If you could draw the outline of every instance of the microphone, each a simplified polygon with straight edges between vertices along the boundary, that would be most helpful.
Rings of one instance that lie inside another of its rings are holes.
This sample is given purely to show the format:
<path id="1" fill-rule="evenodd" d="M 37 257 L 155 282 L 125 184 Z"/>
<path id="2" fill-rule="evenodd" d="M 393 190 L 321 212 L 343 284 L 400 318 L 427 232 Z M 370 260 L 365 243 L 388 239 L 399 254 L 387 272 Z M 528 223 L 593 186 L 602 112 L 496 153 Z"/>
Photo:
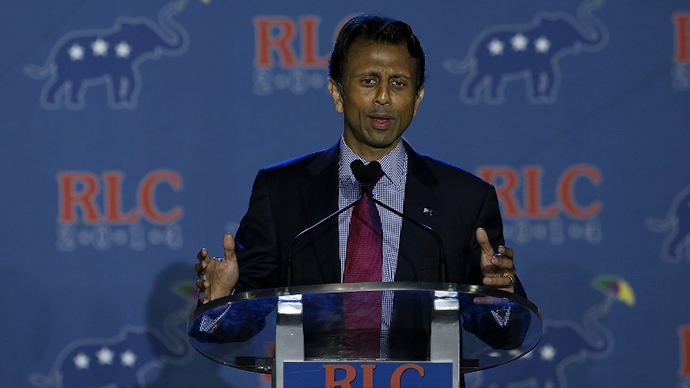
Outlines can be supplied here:
<path id="1" fill-rule="evenodd" d="M 381 206 L 385 209 L 395 214 L 417 226 L 429 233 L 434 237 L 437 243 L 439 251 L 439 278 L 442 283 L 446 282 L 448 278 L 447 262 L 445 257 L 445 253 L 442 241 L 437 232 L 430 227 L 400 212 L 380 201 L 375 199 L 368 186 L 378 175 L 381 168 L 379 161 L 373 161 L 366 165 L 359 159 L 352 162 L 350 166 L 356 179 L 361 183 L 364 190 L 365 195 L 371 199 L 375 203 Z M 360 197 L 356 202 L 363 198 Z"/>
<path id="2" fill-rule="evenodd" d="M 364 188 L 367 188 L 370 183 L 376 178 L 381 168 L 379 161 L 371 161 L 366 167 L 361 160 L 357 159 L 350 164 L 351 169 L 354 175 L 358 182 L 362 184 Z"/>

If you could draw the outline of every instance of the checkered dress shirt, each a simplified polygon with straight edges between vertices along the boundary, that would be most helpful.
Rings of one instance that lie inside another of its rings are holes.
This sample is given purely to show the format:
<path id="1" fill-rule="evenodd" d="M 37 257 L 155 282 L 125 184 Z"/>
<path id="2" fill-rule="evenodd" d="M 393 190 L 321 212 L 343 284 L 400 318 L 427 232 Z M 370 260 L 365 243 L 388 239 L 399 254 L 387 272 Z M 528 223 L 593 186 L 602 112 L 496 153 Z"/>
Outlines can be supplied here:
<path id="1" fill-rule="evenodd" d="M 379 160 L 384 174 L 374 187 L 373 194 L 375 198 L 400 212 L 403 211 L 408 164 L 408 157 L 401 140 L 393 150 Z M 377 205 L 381 220 L 383 235 L 383 253 L 382 282 L 393 282 L 397 266 L 402 218 Z M 368 164 L 354 153 L 341 136 L 340 147 L 339 172 L 339 208 L 345 207 L 360 196 L 362 189 L 351 170 L 350 165 L 354 160 L 359 159 Z M 339 216 L 339 251 L 341 274 L 341 283 L 343 278 L 346 258 L 347 244 L 352 208 Z M 393 299 L 392 292 L 384 292 L 382 300 L 382 332 L 388 331 L 390 325 Z"/>

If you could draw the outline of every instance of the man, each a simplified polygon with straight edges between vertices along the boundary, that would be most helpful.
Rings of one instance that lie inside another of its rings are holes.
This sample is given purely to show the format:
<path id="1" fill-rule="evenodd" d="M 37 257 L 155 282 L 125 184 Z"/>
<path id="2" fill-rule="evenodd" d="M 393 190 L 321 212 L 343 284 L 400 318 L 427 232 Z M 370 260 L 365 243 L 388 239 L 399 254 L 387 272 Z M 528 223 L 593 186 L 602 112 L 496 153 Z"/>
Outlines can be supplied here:
<path id="1" fill-rule="evenodd" d="M 340 32 L 331 56 L 329 90 L 337 112 L 344 114 L 344 127 L 340 141 L 330 148 L 261 170 L 255 180 L 248 210 L 236 234 L 237 240 L 228 232 L 223 238 L 224 259 L 212 259 L 205 248 L 198 253 L 196 268 L 202 303 L 240 291 L 286 286 L 288 251 L 295 251 L 290 285 L 370 281 L 439 281 L 438 244 L 428 232 L 364 198 L 355 207 L 310 231 L 291 249 L 295 236 L 358 198 L 362 190 L 349 165 L 355 160 L 380 162 L 383 173 L 372 187 L 374 197 L 417 221 L 432 227 L 441 236 L 448 265 L 448 282 L 489 286 L 524 295 L 513 264 L 513 250 L 503 246 L 502 223 L 495 191 L 491 185 L 458 168 L 416 153 L 401 137 L 417 113 L 424 96 L 425 60 L 421 45 L 409 26 L 402 22 L 379 17 L 363 15 L 351 19 Z M 343 327 L 329 328 L 309 327 L 305 351 L 317 356 L 322 344 L 338 333 L 348 333 L 348 303 L 356 303 L 356 311 L 362 312 L 363 305 L 373 307 L 353 322 L 361 329 L 353 347 L 360 356 L 404 360 L 426 360 L 429 354 L 429 303 L 421 301 L 399 303 L 392 295 L 384 294 L 377 298 L 351 301 L 346 294 L 342 299 Z M 498 346 L 511 346 L 508 341 L 495 336 L 493 311 L 476 319 L 465 319 L 463 325 L 481 338 L 496 339 Z M 520 340 L 521 326 L 503 332 Z M 379 337 L 380 329 L 389 329 L 389 334 Z"/>
<path id="2" fill-rule="evenodd" d="M 358 158 L 364 162 L 379 161 L 384 172 L 372 190 L 376 198 L 437 231 L 444 242 L 450 282 L 485 285 L 512 292 L 523 292 L 516 277 L 512 249 L 503 246 L 502 225 L 495 190 L 491 185 L 460 169 L 416 153 L 401 137 L 413 120 L 424 97 L 425 59 L 421 45 L 409 26 L 402 22 L 374 16 L 363 15 L 351 19 L 340 31 L 330 61 L 329 91 L 337 112 L 344 114 L 344 125 L 341 140 L 331 148 L 261 170 L 255 181 L 248 211 L 241 223 L 235 239 L 227 232 L 224 237 L 224 260 L 213 260 L 205 248 L 199 252 L 196 268 L 202 303 L 239 291 L 285 286 L 287 253 L 294 237 L 300 232 L 357 198 L 362 190 L 350 170 L 350 162 Z M 425 231 L 378 206 L 380 225 L 381 269 L 376 268 L 375 281 L 438 281 L 437 243 Z M 293 285 L 372 280 L 348 275 L 352 245 L 347 242 L 353 231 L 360 234 L 354 215 L 357 210 L 351 210 L 313 231 L 295 251 Z"/>

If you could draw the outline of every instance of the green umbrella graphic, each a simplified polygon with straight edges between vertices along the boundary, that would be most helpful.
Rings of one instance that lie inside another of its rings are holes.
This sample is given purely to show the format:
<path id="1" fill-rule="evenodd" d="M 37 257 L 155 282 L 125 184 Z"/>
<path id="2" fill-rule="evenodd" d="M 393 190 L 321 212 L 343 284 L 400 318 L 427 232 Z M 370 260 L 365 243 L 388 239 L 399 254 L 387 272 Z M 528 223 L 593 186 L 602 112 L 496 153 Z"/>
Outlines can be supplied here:
<path id="1" fill-rule="evenodd" d="M 599 276 L 592 281 L 592 287 L 602 292 L 602 293 L 608 297 L 607 304 L 608 306 L 613 301 L 620 301 L 632 307 L 635 303 L 635 295 L 633 289 L 627 281 L 619 277 L 607 275 L 605 276 Z"/>

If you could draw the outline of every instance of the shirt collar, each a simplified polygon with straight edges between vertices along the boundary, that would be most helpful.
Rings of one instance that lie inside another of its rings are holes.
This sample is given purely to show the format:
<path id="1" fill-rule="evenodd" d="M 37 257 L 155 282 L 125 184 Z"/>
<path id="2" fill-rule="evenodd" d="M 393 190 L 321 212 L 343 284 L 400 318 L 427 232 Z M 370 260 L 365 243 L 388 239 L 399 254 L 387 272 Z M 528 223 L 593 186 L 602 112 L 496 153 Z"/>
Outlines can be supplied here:
<path id="1" fill-rule="evenodd" d="M 400 162 L 408 158 L 401 140 L 398 145 L 392 150 L 378 161 L 381 165 L 382 170 L 386 179 L 382 178 L 383 183 L 391 183 L 399 188 L 402 185 L 404 170 L 403 166 L 406 164 Z M 357 155 L 345 142 L 341 135 L 340 146 L 339 171 L 339 182 L 346 184 L 356 184 L 357 180 L 351 170 L 350 164 L 357 159 L 362 160 L 365 164 L 369 164 Z"/>

